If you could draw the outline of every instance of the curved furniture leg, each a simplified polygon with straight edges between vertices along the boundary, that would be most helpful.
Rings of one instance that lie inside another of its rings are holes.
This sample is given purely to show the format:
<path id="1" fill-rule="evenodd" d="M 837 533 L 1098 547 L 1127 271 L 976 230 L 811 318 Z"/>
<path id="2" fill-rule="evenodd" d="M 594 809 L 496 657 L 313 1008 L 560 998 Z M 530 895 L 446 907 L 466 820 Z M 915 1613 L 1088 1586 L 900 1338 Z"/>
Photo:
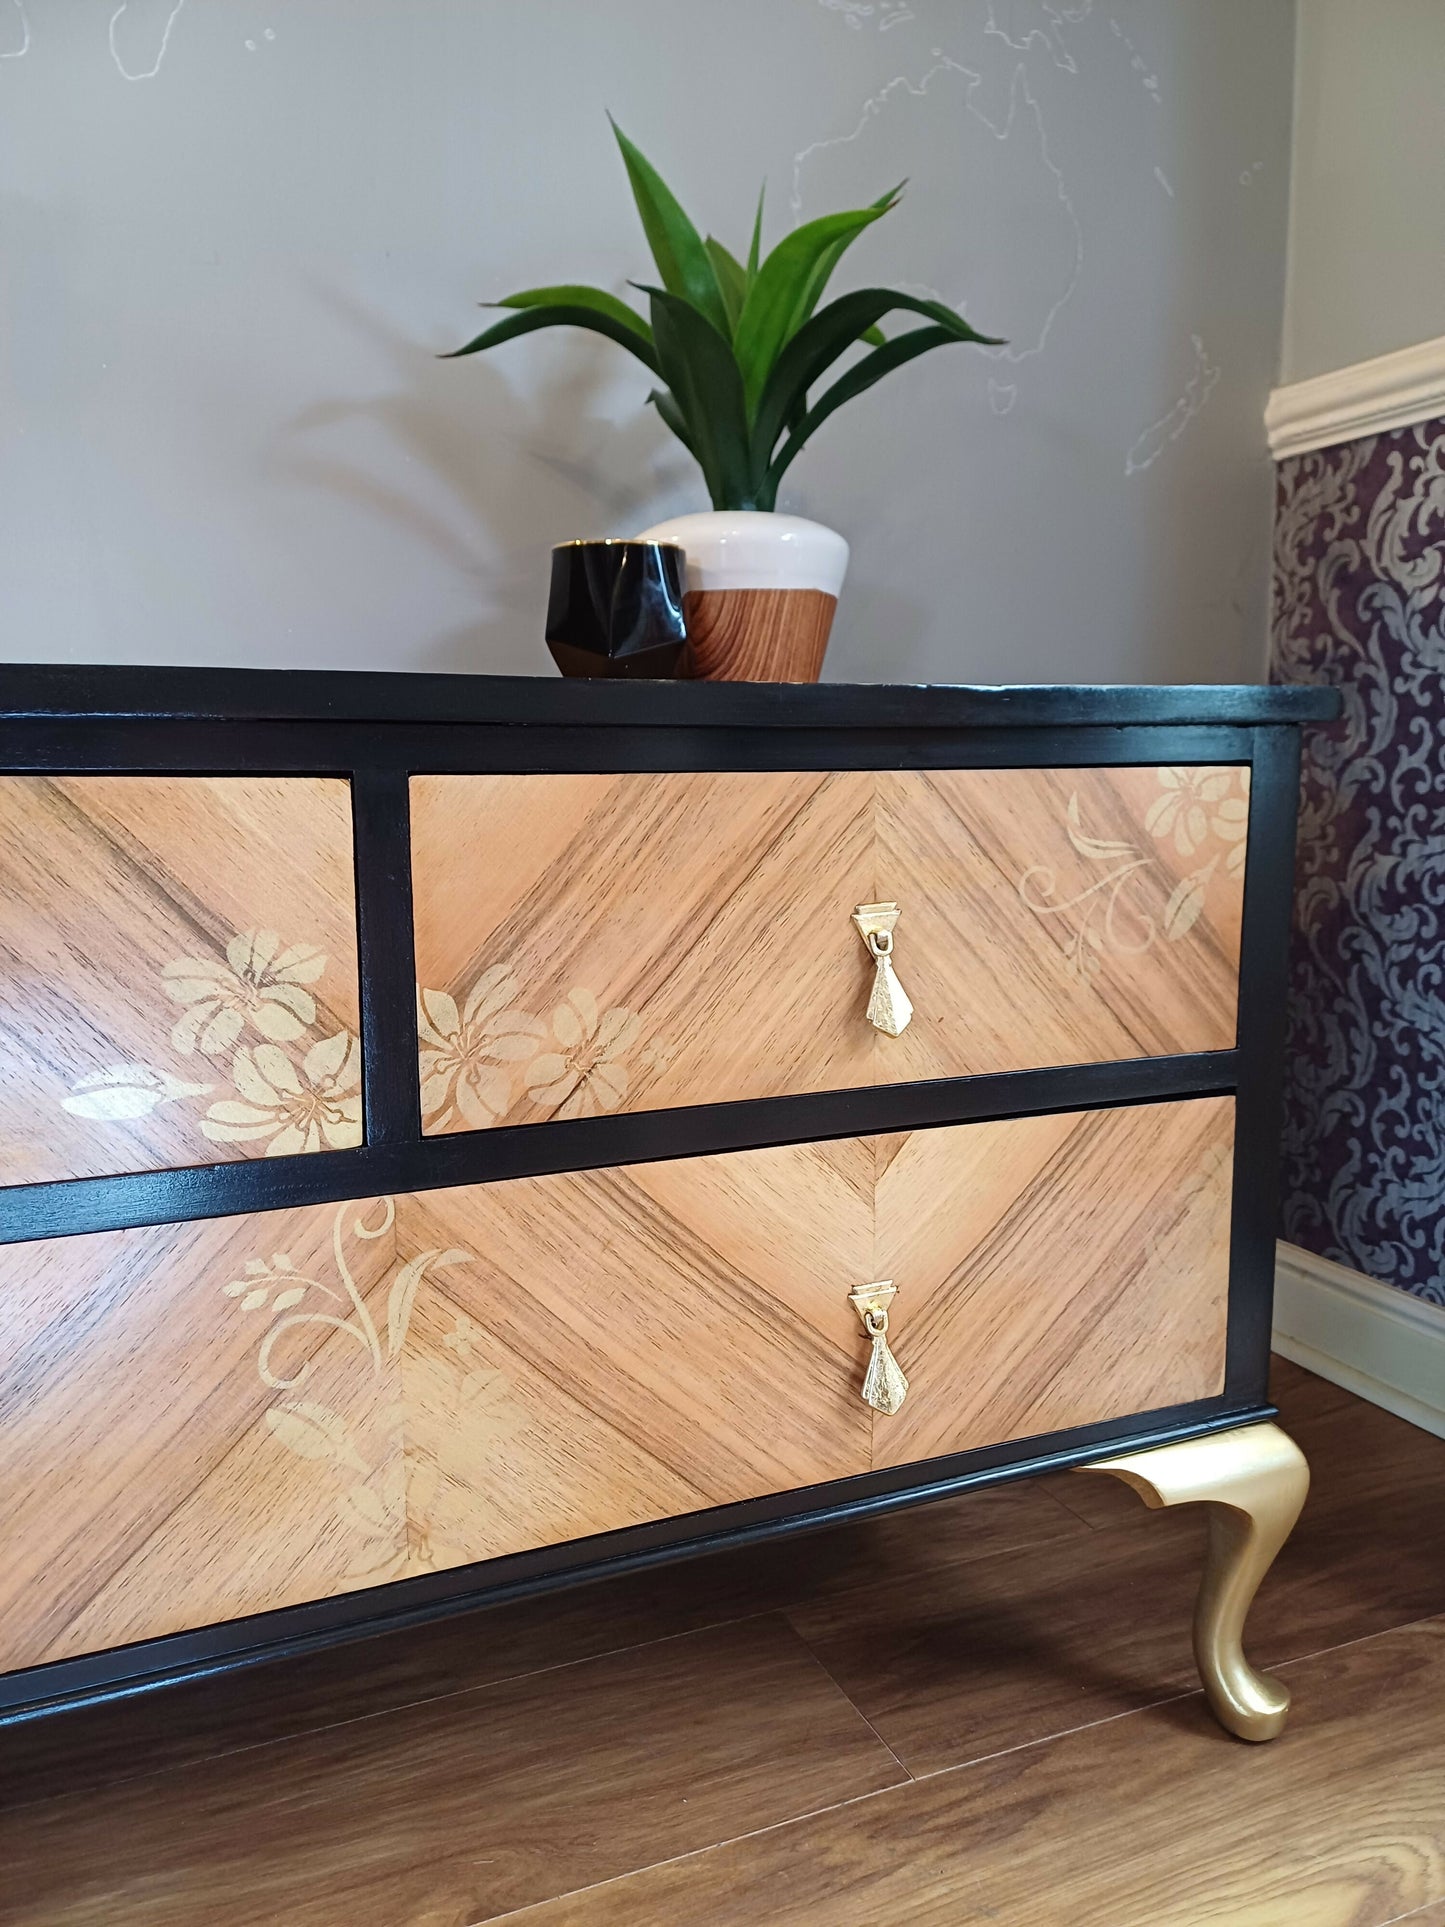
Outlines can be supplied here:
<path id="1" fill-rule="evenodd" d="M 1194 1616 L 1194 1652 L 1209 1704 L 1221 1725 L 1240 1738 L 1256 1742 L 1271 1740 L 1282 1730 L 1290 1701 L 1289 1691 L 1278 1681 L 1251 1668 L 1242 1648 L 1243 1623 L 1259 1585 L 1297 1520 L 1309 1487 L 1309 1468 L 1298 1446 L 1273 1423 L 1261 1423 L 1078 1467 L 1078 1471 L 1110 1474 L 1129 1484 L 1153 1510 L 1196 1501 L 1208 1504 L 1208 1545 Z"/>

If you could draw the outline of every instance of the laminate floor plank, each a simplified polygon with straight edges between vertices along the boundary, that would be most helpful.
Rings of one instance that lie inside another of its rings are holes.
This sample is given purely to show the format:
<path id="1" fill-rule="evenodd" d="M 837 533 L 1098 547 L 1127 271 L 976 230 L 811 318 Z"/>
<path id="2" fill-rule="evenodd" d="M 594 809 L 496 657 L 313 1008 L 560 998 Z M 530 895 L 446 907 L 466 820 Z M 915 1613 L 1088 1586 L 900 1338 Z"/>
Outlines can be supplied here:
<path id="1" fill-rule="evenodd" d="M 512 1927 L 669 1927 L 684 1920 L 714 1927 L 831 1927 L 970 1927 L 984 1922 L 1016 1927 L 1383 1927 L 1430 1903 L 1445 1889 L 1445 1619 L 1384 1634 L 1289 1666 L 1296 1709 L 1282 1739 L 1257 1749 L 1229 1739 L 1214 1728 L 1199 1696 L 1004 1754 L 518 1913 Z"/>
<path id="2" fill-rule="evenodd" d="M 72 1792 L 280 1738 L 779 1609 L 794 1600 L 836 1597 L 878 1573 L 905 1585 L 922 1582 L 937 1569 L 1058 1539 L 1087 1538 L 1087 1525 L 1033 1481 L 989 1489 L 931 1505 L 469 1613 L 324 1651 L 0 1729 L 0 1810 L 19 1802 Z"/>
<path id="3" fill-rule="evenodd" d="M 1048 1557 L 1048 1548 L 1035 1548 L 1026 1565 L 1006 1555 L 902 1586 L 882 1581 L 830 1600 L 812 1600 L 789 1608 L 787 1617 L 913 1775 L 924 1775 L 1190 1692 L 1197 1682 L 1190 1641 L 1190 1614 L 1202 1548 L 1202 1529 L 1189 1519 L 1185 1531 L 1171 1530 L 1154 1539 L 1134 1533 L 1098 1531 Z"/>
<path id="4" fill-rule="evenodd" d="M 1256 1750 L 1225 1739 L 1202 1711 L 1188 1644 L 1202 1530 L 1198 1509 L 1153 1514 L 1115 1481 L 1080 1476 L 1007 1486 L 841 1528 L 591 1585 L 0 1732 L 0 1924 L 18 1927 L 464 1927 L 505 1915 L 543 1927 L 760 1923 L 1000 1922 L 1025 1927 L 1445 1927 L 1439 1816 L 1445 1815 L 1445 1444 L 1290 1366 L 1280 1367 L 1281 1415 L 1315 1466 L 1310 1506 L 1250 1616 L 1251 1656 L 1291 1679 L 1297 1703 L 1283 1740 Z"/>
<path id="5" fill-rule="evenodd" d="M 333 1927 L 455 1927 L 903 1781 L 904 1772 L 784 1622 L 770 1616 L 649 1646 L 210 1760 L 175 1772 L 13 1809 L 0 1823 L 6 1927 Z"/>
<path id="6" fill-rule="evenodd" d="M 1117 1493 L 1130 1510 L 1097 1524 L 1085 1541 L 1060 1540 L 968 1564 L 942 1568 L 897 1586 L 882 1575 L 855 1589 L 789 1607 L 790 1620 L 913 1773 L 923 1774 L 1171 1697 L 1195 1685 L 1189 1625 L 1203 1552 L 1203 1509 L 1152 1512 L 1118 1481 L 1072 1475 L 1075 1486 Z M 1378 1476 L 1351 1466 L 1339 1444 L 1317 1451 L 1319 1471 L 1302 1521 L 1265 1581 L 1248 1620 L 1248 1648 L 1255 1663 L 1269 1667 L 1445 1612 L 1445 1488 L 1430 1476 L 1431 1436 L 1390 1419 L 1419 1441 L 1422 1477 L 1412 1482 L 1405 1456 L 1393 1465 L 1383 1452 Z M 1387 1416 L 1352 1399 L 1332 1428 L 1373 1450 Z M 1293 1429 L 1322 1446 L 1308 1424 Z"/>

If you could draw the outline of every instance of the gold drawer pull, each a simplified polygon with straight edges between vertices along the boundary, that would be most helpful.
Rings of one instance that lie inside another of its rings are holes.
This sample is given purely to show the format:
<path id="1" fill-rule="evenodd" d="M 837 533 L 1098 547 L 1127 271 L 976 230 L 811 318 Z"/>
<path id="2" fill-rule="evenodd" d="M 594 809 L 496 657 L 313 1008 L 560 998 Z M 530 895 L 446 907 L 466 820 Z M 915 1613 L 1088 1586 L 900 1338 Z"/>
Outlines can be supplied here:
<path id="1" fill-rule="evenodd" d="M 890 1305 L 896 1295 L 896 1288 L 891 1281 L 883 1281 L 850 1290 L 849 1299 L 857 1311 L 872 1342 L 872 1351 L 861 1389 L 861 1396 L 866 1404 L 885 1415 L 893 1415 L 901 1408 L 908 1390 L 908 1381 L 887 1343 Z"/>
<path id="2" fill-rule="evenodd" d="M 912 1003 L 898 979 L 891 960 L 894 943 L 893 932 L 901 913 L 896 901 L 858 905 L 852 912 L 852 919 L 876 964 L 875 977 L 866 1012 L 867 1020 L 885 1034 L 896 1037 L 906 1028 L 913 1014 Z"/>

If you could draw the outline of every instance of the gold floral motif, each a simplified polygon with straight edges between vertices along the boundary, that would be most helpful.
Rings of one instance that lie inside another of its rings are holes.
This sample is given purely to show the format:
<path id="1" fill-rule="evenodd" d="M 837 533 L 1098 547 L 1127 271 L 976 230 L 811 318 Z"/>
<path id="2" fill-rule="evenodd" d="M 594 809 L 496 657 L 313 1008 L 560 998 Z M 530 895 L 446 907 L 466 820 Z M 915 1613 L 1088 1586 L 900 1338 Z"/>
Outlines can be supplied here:
<path id="1" fill-rule="evenodd" d="M 307 1326 L 327 1326 L 359 1344 L 368 1354 L 374 1375 L 380 1373 L 388 1356 L 394 1357 L 403 1343 L 420 1274 L 443 1254 L 436 1249 L 423 1253 L 420 1260 L 402 1268 L 392 1286 L 388 1303 L 388 1349 L 384 1351 L 381 1337 L 352 1272 L 345 1245 L 346 1220 L 356 1206 L 344 1203 L 335 1210 L 332 1228 L 332 1262 L 341 1291 L 298 1269 L 288 1252 L 278 1251 L 268 1260 L 255 1257 L 246 1264 L 243 1276 L 221 1287 L 225 1296 L 239 1300 L 242 1312 L 265 1310 L 270 1321 L 258 1351 L 258 1371 L 264 1383 L 274 1389 L 292 1390 L 305 1382 L 311 1367 L 306 1359 L 290 1377 L 273 1368 L 272 1356 L 275 1345 L 288 1331 Z M 370 1225 L 362 1214 L 351 1221 L 351 1235 L 368 1243 L 388 1235 L 396 1219 L 393 1199 L 379 1200 L 380 1222 Z M 309 1292 L 314 1292 L 342 1310 L 326 1309 L 317 1302 L 300 1310 Z M 445 1254 L 448 1261 L 467 1259 L 469 1253 L 456 1251 Z"/>
<path id="2" fill-rule="evenodd" d="M 1243 876 L 1247 852 L 1248 806 L 1247 796 L 1235 794 L 1225 797 L 1219 804 L 1211 824 L 1214 836 L 1228 846 L 1224 858 L 1226 872 L 1232 876 Z"/>
<path id="3" fill-rule="evenodd" d="M 284 946 L 276 931 L 236 933 L 227 943 L 224 964 L 217 959 L 183 958 L 163 966 L 162 979 L 167 995 L 187 1007 L 170 1032 L 174 1049 L 186 1055 L 197 1049 L 211 1056 L 232 1050 L 247 1023 L 271 1043 L 294 1041 L 316 1021 L 315 998 L 304 987 L 320 978 L 328 961 L 323 953 L 307 945 Z"/>
<path id="4" fill-rule="evenodd" d="M 1124 955 L 1141 954 L 1151 947 L 1158 932 L 1153 921 L 1131 902 L 1126 886 L 1152 861 L 1132 843 L 1091 839 L 1083 833 L 1077 793 L 1071 794 L 1067 808 L 1067 833 L 1071 847 L 1088 861 L 1106 867 L 1105 874 L 1068 899 L 1059 899 L 1057 873 L 1046 865 L 1033 865 L 1019 881 L 1020 900 L 1042 917 L 1078 913 L 1077 925 L 1066 956 L 1080 976 L 1096 974 L 1103 951 Z"/>
<path id="5" fill-rule="evenodd" d="M 434 1391 L 449 1391 L 450 1398 L 437 1398 L 438 1407 L 456 1412 L 460 1431 L 472 1445 L 484 1437 L 490 1443 L 515 1431 L 518 1415 L 512 1396 L 511 1382 L 505 1373 L 488 1365 L 483 1348 L 487 1333 L 464 1313 L 458 1313 L 441 1346 L 450 1356 L 446 1361 L 430 1360 L 424 1362 Z M 448 1375 L 445 1387 L 438 1382 L 438 1367 Z"/>
<path id="6" fill-rule="evenodd" d="M 1178 854 L 1187 857 L 1194 855 L 1210 836 L 1214 807 L 1229 797 L 1235 777 L 1231 769 L 1163 767 L 1158 772 L 1162 793 L 1150 805 L 1145 817 L 1145 829 L 1158 840 L 1171 836 Z"/>
<path id="7" fill-rule="evenodd" d="M 371 1220 L 353 1204 L 340 1205 L 333 1218 L 331 1252 L 335 1283 L 304 1273 L 286 1250 L 248 1260 L 242 1275 L 221 1287 L 244 1314 L 264 1314 L 256 1357 L 257 1373 L 265 1387 L 283 1394 L 264 1414 L 265 1428 L 278 1445 L 297 1458 L 331 1466 L 342 1483 L 336 1497 L 337 1514 L 356 1539 L 356 1555 L 348 1576 L 370 1582 L 463 1561 L 469 1549 L 444 1544 L 434 1515 L 441 1481 L 438 1465 L 406 1442 L 407 1405 L 401 1398 L 400 1365 L 419 1290 L 433 1269 L 471 1261 L 472 1254 L 460 1248 L 428 1247 L 398 1267 L 387 1290 L 385 1328 L 374 1317 L 357 1283 L 347 1252 L 348 1237 L 371 1243 L 389 1234 L 395 1223 L 394 1201 L 378 1200 Z M 484 1330 L 459 1312 L 441 1345 L 448 1357 L 426 1356 L 408 1362 L 409 1403 L 442 1414 L 472 1448 L 504 1438 L 519 1422 L 510 1380 L 486 1363 Z M 305 1356 L 288 1371 L 284 1358 L 290 1333 L 317 1327 L 343 1336 L 366 1354 L 372 1385 L 394 1386 L 395 1395 L 370 1410 L 365 1424 L 308 1394 L 311 1360 Z"/>
<path id="8" fill-rule="evenodd" d="M 1084 978 L 1097 974 L 1103 955 L 1143 955 L 1159 941 L 1178 942 L 1192 931 L 1206 907 L 1211 884 L 1222 863 L 1225 874 L 1239 877 L 1245 864 L 1249 806 L 1240 768 L 1168 767 L 1158 769 L 1160 792 L 1145 813 L 1144 828 L 1156 843 L 1170 842 L 1178 855 L 1203 859 L 1175 884 L 1157 917 L 1141 898 L 1141 888 L 1158 883 L 1158 855 L 1134 842 L 1094 838 L 1084 832 L 1077 791 L 1069 797 L 1065 826 L 1071 849 L 1104 873 L 1070 897 L 1060 898 L 1057 872 L 1043 863 L 1029 868 L 1018 883 L 1020 899 L 1039 916 L 1076 915 L 1076 927 L 1066 955 L 1070 966 Z"/>
<path id="9" fill-rule="evenodd" d="M 530 1099 L 565 1120 L 618 1109 L 628 1090 L 628 1072 L 624 1059 L 640 1036 L 640 1017 L 620 1006 L 601 1014 L 596 996 L 578 986 L 552 1014 L 552 1038 L 562 1049 L 539 1053 L 527 1066 L 525 1079 Z"/>
<path id="10" fill-rule="evenodd" d="M 185 1081 L 141 1063 L 113 1065 L 75 1080 L 69 1095 L 61 1100 L 62 1107 L 71 1114 L 102 1122 L 124 1122 L 146 1116 L 163 1104 L 183 1098 L 209 1095 L 214 1085 Z"/>
<path id="11" fill-rule="evenodd" d="M 352 1148 L 362 1141 L 361 1059 L 358 1040 L 343 1030 L 312 1045 L 298 1065 L 275 1043 L 237 1050 L 230 1069 L 240 1099 L 221 1100 L 211 1106 L 201 1124 L 202 1132 L 215 1142 L 266 1140 L 266 1156 L 316 1152 L 324 1144 L 331 1148 Z"/>
<path id="12" fill-rule="evenodd" d="M 412 1409 L 437 1415 L 437 1421 L 470 1466 L 484 1465 L 488 1453 L 517 1430 L 522 1418 L 509 1376 L 486 1361 L 486 1332 L 464 1313 L 456 1313 L 450 1331 L 442 1338 L 442 1352 L 414 1360 L 407 1368 L 407 1400 Z M 455 1565 L 477 1556 L 476 1544 L 449 1540 L 444 1510 L 445 1484 L 437 1458 L 409 1444 L 406 1450 L 406 1570 L 415 1571 Z"/>
<path id="13" fill-rule="evenodd" d="M 172 1047 L 182 1055 L 231 1053 L 230 1072 L 237 1095 L 212 1102 L 199 1127 L 212 1142 L 253 1143 L 267 1156 L 354 1147 L 362 1141 L 361 1057 L 359 1040 L 347 1030 L 306 1043 L 319 1012 L 309 989 L 325 972 L 326 954 L 306 944 L 284 945 L 276 931 L 236 933 L 226 944 L 225 959 L 182 958 L 165 965 L 159 974 L 164 994 L 186 1007 L 169 1032 Z M 165 1103 L 211 1097 L 216 1084 L 185 1079 L 150 1064 L 125 1062 L 77 1078 L 61 1105 L 68 1113 L 102 1123 L 123 1124 L 145 1117 Z M 237 1043 L 248 1024 L 264 1041 L 252 1046 Z"/>
<path id="14" fill-rule="evenodd" d="M 349 1426 L 335 1411 L 314 1401 L 292 1400 L 279 1403 L 265 1414 L 266 1427 L 288 1451 L 301 1458 L 333 1461 L 368 1478 L 372 1469 L 356 1449 Z"/>
<path id="15" fill-rule="evenodd" d="M 513 1100 L 512 1066 L 533 1057 L 547 1031 L 540 1019 L 512 1007 L 518 990 L 515 978 L 507 965 L 495 965 L 481 972 L 460 1010 L 454 998 L 446 991 L 418 989 L 422 1113 L 426 1124 L 445 1131 L 459 1121 L 474 1128 L 487 1128 L 507 1113 Z"/>

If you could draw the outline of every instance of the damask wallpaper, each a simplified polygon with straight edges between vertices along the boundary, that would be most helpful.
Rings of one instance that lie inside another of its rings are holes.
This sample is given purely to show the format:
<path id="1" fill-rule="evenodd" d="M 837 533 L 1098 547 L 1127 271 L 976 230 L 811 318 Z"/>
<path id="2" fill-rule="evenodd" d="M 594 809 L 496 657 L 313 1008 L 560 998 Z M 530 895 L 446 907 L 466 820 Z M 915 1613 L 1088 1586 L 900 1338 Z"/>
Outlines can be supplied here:
<path id="1" fill-rule="evenodd" d="M 1279 467 L 1275 533 L 1273 639 L 1275 680 L 1330 683 L 1344 694 L 1342 722 L 1307 732 L 1293 940 L 1282 1233 L 1294 1243 L 1445 1306 L 1445 419 L 1285 460 Z"/>

